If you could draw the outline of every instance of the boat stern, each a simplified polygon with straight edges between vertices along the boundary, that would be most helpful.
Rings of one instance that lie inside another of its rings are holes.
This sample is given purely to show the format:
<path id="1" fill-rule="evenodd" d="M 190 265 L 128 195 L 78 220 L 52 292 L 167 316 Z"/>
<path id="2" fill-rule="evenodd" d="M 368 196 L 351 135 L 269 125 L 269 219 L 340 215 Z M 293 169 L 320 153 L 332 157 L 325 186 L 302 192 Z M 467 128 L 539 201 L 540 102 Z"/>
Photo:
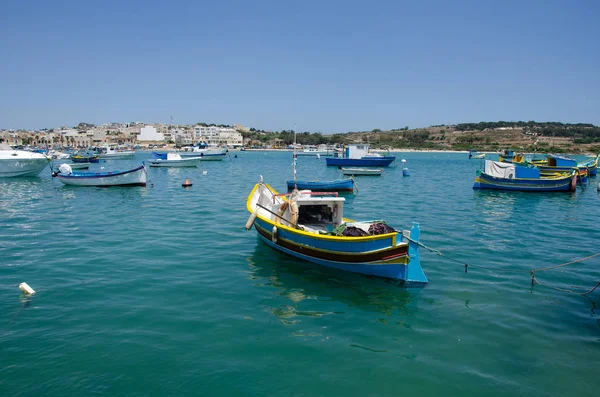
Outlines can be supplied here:
<path id="1" fill-rule="evenodd" d="M 410 231 L 404 231 L 403 236 L 408 242 L 409 246 L 408 251 L 409 259 L 406 277 L 406 282 L 411 283 L 418 283 L 423 284 L 429 282 L 421 266 L 420 260 L 419 247 L 420 230 L 418 222 L 413 222 L 413 225 Z"/>

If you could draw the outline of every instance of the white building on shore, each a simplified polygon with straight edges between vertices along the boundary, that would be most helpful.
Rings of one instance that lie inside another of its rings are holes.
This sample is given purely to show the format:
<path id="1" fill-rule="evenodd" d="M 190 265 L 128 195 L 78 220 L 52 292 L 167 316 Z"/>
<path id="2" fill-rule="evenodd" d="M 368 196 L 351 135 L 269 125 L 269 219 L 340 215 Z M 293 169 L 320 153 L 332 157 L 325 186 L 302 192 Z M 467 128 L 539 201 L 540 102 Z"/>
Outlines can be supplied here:
<path id="1" fill-rule="evenodd" d="M 165 138 L 163 134 L 158 132 L 155 127 L 151 125 L 147 125 L 140 129 L 140 133 L 137 138 L 137 142 L 155 142 L 157 141 L 164 142 Z"/>
<path id="2" fill-rule="evenodd" d="M 241 134 L 233 128 L 225 127 L 210 126 L 206 127 L 198 125 L 194 126 L 193 137 L 194 141 L 206 143 L 209 145 L 235 147 L 241 147 L 243 144 L 243 138 Z"/>

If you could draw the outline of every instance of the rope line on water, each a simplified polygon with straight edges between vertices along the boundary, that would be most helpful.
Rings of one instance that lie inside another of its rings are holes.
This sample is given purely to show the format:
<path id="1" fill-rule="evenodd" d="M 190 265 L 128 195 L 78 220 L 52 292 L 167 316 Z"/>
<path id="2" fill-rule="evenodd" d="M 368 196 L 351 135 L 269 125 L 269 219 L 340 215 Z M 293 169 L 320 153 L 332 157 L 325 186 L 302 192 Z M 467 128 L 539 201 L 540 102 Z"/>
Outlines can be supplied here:
<path id="1" fill-rule="evenodd" d="M 531 270 L 506 268 L 495 268 L 479 265 L 474 265 L 450 257 L 446 255 L 439 250 L 429 247 L 418 241 L 413 240 L 407 235 L 403 233 L 403 237 L 410 241 L 431 252 L 446 259 L 463 265 L 466 273 L 467 273 L 469 267 L 473 267 L 488 270 L 494 272 L 519 273 L 529 272 L 531 276 L 531 282 L 533 287 L 536 284 L 560 291 L 580 295 L 588 295 L 600 287 L 600 281 L 596 283 L 596 285 L 590 289 L 588 287 L 572 286 L 570 288 L 586 290 L 585 292 L 578 292 L 567 289 L 554 286 L 541 282 L 535 277 L 535 273 L 538 272 L 550 270 L 582 262 L 589 259 L 600 256 L 600 252 L 595 254 L 568 262 L 556 265 L 532 269 Z"/>

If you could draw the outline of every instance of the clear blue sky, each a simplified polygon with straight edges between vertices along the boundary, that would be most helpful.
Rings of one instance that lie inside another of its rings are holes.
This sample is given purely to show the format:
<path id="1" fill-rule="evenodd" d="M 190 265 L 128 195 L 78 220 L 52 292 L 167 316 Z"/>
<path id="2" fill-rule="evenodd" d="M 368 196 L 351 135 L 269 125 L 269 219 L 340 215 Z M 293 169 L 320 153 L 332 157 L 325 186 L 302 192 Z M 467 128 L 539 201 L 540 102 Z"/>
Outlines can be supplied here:
<path id="1" fill-rule="evenodd" d="M 600 0 L 445 1 L 179 1 L 50 1 L 6 0 L 0 3 L 0 128 L 37 128 L 75 125 L 82 121 L 94 123 L 139 121 L 168 123 L 171 115 L 177 125 L 203 121 L 228 124 L 237 123 L 270 130 L 292 129 L 296 122 L 299 131 L 341 132 L 483 121 L 524 120 L 600 123 Z"/>

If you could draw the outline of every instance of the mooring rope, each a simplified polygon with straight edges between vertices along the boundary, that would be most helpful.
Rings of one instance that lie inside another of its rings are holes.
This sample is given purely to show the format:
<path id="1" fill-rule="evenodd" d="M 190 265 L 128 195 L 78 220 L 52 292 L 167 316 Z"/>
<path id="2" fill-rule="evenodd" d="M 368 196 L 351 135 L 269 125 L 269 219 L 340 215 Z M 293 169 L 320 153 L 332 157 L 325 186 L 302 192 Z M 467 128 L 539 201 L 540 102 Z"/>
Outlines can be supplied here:
<path id="1" fill-rule="evenodd" d="M 535 277 L 535 273 L 554 269 L 581 262 L 595 257 L 600 256 L 600 252 L 595 254 L 568 262 L 556 265 L 532 269 L 531 270 L 511 268 L 495 268 L 479 265 L 474 265 L 450 257 L 446 255 L 439 250 L 431 248 L 420 242 L 412 239 L 407 235 L 403 233 L 403 237 L 409 241 L 416 244 L 430 252 L 449 260 L 463 265 L 466 273 L 467 273 L 469 267 L 473 267 L 488 270 L 492 272 L 520 273 L 529 272 L 531 276 L 531 282 L 533 287 L 536 284 L 540 285 L 560 291 L 580 295 L 587 295 L 591 293 L 599 287 L 600 287 L 600 281 L 593 287 L 585 292 L 577 292 L 567 289 L 554 286 L 541 282 Z M 574 289 L 587 289 L 587 287 L 570 286 Z"/>

